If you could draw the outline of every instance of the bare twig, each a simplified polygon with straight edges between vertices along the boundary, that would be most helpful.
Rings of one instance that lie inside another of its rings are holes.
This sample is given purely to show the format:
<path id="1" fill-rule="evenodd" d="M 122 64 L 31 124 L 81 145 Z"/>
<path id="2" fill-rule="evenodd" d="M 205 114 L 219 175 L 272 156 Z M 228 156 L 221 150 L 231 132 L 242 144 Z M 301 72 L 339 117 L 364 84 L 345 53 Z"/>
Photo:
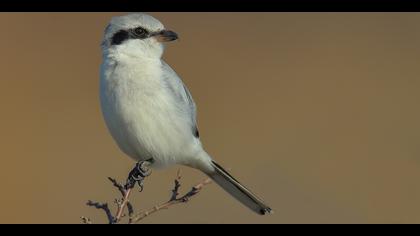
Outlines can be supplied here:
<path id="1" fill-rule="evenodd" d="M 103 210 L 106 214 L 109 224 L 116 224 L 121 222 L 122 218 L 126 216 L 124 212 L 126 207 L 128 212 L 128 223 L 131 224 L 137 223 L 148 216 L 159 211 L 163 209 L 167 209 L 171 206 L 181 203 L 185 203 L 189 201 L 193 197 L 199 193 L 205 185 L 211 183 L 211 179 L 207 179 L 196 185 L 188 192 L 183 196 L 178 198 L 179 193 L 181 176 L 180 170 L 178 170 L 177 175 L 174 181 L 174 187 L 169 201 L 155 206 L 151 209 L 134 214 L 134 209 L 133 205 L 129 202 L 129 198 L 133 189 L 134 185 L 128 185 L 124 186 L 117 182 L 115 179 L 108 177 L 109 181 L 116 187 L 121 194 L 123 198 L 116 199 L 115 202 L 117 206 L 117 210 L 115 216 L 112 213 L 107 203 L 99 203 L 91 201 L 88 201 L 87 205 L 99 209 Z M 83 224 L 92 224 L 92 220 L 86 217 L 81 217 Z M 133 186 L 127 188 L 126 186 Z"/>
<path id="2" fill-rule="evenodd" d="M 90 201 L 88 201 L 87 205 L 90 206 L 95 207 L 95 208 L 104 210 L 107 216 L 109 223 L 112 224 L 118 223 L 124 215 L 124 211 L 125 207 L 129 204 L 129 198 L 131 190 L 131 189 L 126 190 L 123 185 L 119 184 L 116 180 L 110 177 L 108 177 L 109 181 L 113 184 L 113 186 L 117 188 L 121 194 L 123 198 L 121 199 L 116 199 L 115 202 L 117 205 L 117 212 L 114 217 L 109 208 L 107 203 L 103 204 L 97 203 Z M 133 211 L 133 207 L 130 203 L 130 211 Z M 86 219 L 82 219 L 83 222 L 86 223 Z"/>
<path id="3" fill-rule="evenodd" d="M 181 177 L 178 171 L 178 175 L 175 181 L 175 186 L 173 190 L 172 191 L 173 193 L 170 200 L 167 202 L 157 205 L 150 209 L 139 213 L 131 217 L 131 224 L 136 223 L 140 221 L 150 215 L 159 211 L 163 209 L 167 209 L 172 206 L 180 203 L 184 203 L 188 202 L 191 198 L 199 193 L 205 185 L 211 184 L 211 180 L 209 178 L 196 185 L 187 193 L 183 196 L 179 198 L 175 197 L 178 195 L 178 191 L 180 187 L 179 181 Z"/>
<path id="4" fill-rule="evenodd" d="M 121 194 L 123 198 L 121 199 L 116 199 L 115 202 L 117 205 L 117 212 L 115 217 L 114 218 L 114 223 L 118 223 L 124 215 L 125 206 L 126 207 L 127 207 L 129 212 L 129 216 L 133 214 L 134 210 L 132 205 L 129 201 L 129 197 L 132 189 L 126 189 L 123 185 L 119 183 L 114 179 L 110 177 L 107 178 L 112 182 L 113 186 L 117 188 Z"/>
<path id="5" fill-rule="evenodd" d="M 109 224 L 113 224 L 114 222 L 114 218 L 112 214 L 110 209 L 109 208 L 107 203 L 103 203 L 103 204 L 96 202 L 90 201 L 90 199 L 87 203 L 88 206 L 95 207 L 96 209 L 100 209 L 104 211 L 106 214 Z"/>
<path id="6" fill-rule="evenodd" d="M 108 177 L 109 181 L 111 181 L 112 184 L 113 182 L 113 186 L 117 188 L 119 190 L 123 197 L 125 196 L 125 191 L 126 191 L 123 185 L 119 183 L 114 179 L 110 177 Z"/>
<path id="7" fill-rule="evenodd" d="M 170 199 L 170 201 L 176 200 L 178 195 L 179 195 L 179 188 L 181 187 L 180 183 L 181 177 L 180 171 L 178 168 L 177 175 L 177 176 L 174 182 L 174 189 L 172 191 L 172 195 Z"/>
<path id="8" fill-rule="evenodd" d="M 115 219 L 114 218 L 114 223 L 118 223 L 121 219 L 123 216 L 124 211 L 126 206 L 129 201 L 130 193 L 131 195 L 132 188 L 125 190 L 124 196 L 122 200 L 122 201 L 117 203 L 118 207 Z"/>
<path id="9" fill-rule="evenodd" d="M 132 217 L 134 213 L 134 208 L 130 202 L 127 202 L 127 207 L 129 218 L 129 224 L 133 223 L 132 222 Z"/>

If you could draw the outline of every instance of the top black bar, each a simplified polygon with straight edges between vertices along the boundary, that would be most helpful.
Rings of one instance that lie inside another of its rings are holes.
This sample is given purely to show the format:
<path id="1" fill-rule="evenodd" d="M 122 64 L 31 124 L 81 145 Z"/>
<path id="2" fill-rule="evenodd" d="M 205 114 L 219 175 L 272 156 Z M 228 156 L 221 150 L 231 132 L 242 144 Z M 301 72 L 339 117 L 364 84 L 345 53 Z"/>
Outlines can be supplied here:
<path id="1" fill-rule="evenodd" d="M 165 11 L 188 12 L 192 11 L 199 12 L 210 12 L 214 11 L 231 12 L 239 11 L 244 12 L 314 12 L 388 12 L 392 11 L 403 12 L 411 12 L 420 11 L 419 1 L 415 0 L 349 0 L 9 0 L 0 2 L 0 11 L 27 12 L 35 11 L 50 12 L 87 12 L 119 11 L 126 12 L 144 12 Z"/>

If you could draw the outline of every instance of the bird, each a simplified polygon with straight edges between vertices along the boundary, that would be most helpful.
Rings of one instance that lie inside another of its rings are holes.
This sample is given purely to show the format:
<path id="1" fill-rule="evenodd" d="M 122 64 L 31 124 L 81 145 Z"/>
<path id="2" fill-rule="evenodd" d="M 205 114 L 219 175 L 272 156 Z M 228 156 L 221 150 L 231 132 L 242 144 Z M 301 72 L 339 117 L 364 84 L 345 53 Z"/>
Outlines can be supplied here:
<path id="1" fill-rule="evenodd" d="M 163 169 L 175 165 L 182 165 L 200 170 L 232 196 L 248 208 L 261 215 L 272 213 L 272 209 L 253 193 L 230 174 L 211 157 L 203 148 L 197 126 L 197 108 L 190 92 L 179 76 L 162 58 L 165 48 L 169 42 L 177 40 L 179 35 L 173 31 L 166 29 L 162 23 L 151 15 L 144 13 L 130 13 L 122 16 L 114 16 L 106 27 L 101 45 L 102 53 L 102 62 L 100 66 L 100 102 L 102 114 L 109 132 L 122 152 L 136 161 L 148 162 L 152 169 Z"/>

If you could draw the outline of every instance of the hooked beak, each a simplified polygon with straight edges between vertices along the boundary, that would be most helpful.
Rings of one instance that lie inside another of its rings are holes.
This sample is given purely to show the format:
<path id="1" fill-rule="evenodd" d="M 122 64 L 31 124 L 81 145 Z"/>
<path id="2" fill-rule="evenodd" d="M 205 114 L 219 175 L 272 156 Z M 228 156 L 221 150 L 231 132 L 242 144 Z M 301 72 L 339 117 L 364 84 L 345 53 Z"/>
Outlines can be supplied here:
<path id="1" fill-rule="evenodd" d="M 177 39 L 178 39 L 178 37 L 177 33 L 174 32 L 169 30 L 163 30 L 154 34 L 153 35 L 159 43 L 160 42 L 166 42 L 173 41 Z"/>

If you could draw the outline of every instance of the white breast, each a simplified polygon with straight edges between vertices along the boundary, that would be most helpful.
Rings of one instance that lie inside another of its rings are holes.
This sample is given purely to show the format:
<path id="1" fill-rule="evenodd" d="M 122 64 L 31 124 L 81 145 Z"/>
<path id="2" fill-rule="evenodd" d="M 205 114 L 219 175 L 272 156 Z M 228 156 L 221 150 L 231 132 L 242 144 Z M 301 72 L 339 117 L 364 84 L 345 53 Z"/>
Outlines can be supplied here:
<path id="1" fill-rule="evenodd" d="M 164 167 L 173 164 L 185 164 L 201 147 L 200 142 L 193 137 L 188 119 L 181 109 L 177 106 L 176 101 L 172 96 L 161 77 L 161 60 L 125 60 L 120 58 L 118 61 L 110 59 L 104 60 L 101 69 L 100 96 L 102 109 L 105 121 L 111 134 L 123 152 L 138 161 L 153 158 L 155 167 Z"/>

